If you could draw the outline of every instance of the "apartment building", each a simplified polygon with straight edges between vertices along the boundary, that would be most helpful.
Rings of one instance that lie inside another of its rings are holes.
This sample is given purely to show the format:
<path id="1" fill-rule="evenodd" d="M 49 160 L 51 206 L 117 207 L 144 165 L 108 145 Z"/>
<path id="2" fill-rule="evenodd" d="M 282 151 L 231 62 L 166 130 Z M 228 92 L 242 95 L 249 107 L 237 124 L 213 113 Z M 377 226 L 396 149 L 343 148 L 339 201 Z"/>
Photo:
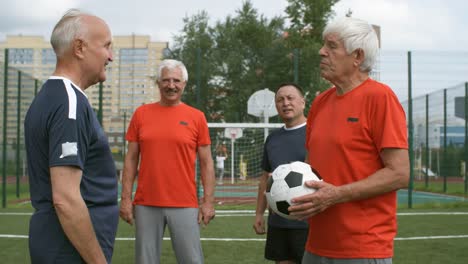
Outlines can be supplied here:
<path id="1" fill-rule="evenodd" d="M 98 84 L 85 90 L 93 107 L 96 111 L 99 107 L 100 97 L 102 97 L 102 105 L 103 127 L 109 138 L 113 153 L 123 153 L 123 134 L 134 110 L 141 105 L 159 100 L 159 91 L 155 82 L 157 67 L 162 58 L 164 49 L 168 47 L 168 42 L 152 42 L 149 36 L 143 35 L 130 35 L 126 36 L 113 36 L 113 62 L 107 66 L 107 80 L 102 84 L 102 95 Z M 56 58 L 49 41 L 40 36 L 8 35 L 4 41 L 0 42 L 1 82 L 2 88 L 7 77 L 8 96 L 7 111 L 7 142 L 12 144 L 16 141 L 17 135 L 18 103 L 20 103 L 21 126 L 26 111 L 35 93 L 43 82 L 51 75 L 55 68 Z M 0 91 L 0 100 L 3 106 L 3 91 Z M 5 64 L 6 49 L 8 49 L 8 59 Z M 5 74 L 4 65 L 8 65 L 8 73 Z M 19 89 L 21 96 L 17 97 Z"/>

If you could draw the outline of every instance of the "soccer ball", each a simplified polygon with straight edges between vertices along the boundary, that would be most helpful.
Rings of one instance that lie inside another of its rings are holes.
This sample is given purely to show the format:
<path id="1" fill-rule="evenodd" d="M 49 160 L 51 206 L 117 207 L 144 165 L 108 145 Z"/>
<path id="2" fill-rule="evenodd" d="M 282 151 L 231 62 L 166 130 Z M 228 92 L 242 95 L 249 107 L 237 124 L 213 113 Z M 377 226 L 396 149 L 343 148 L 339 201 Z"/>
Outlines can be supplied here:
<path id="1" fill-rule="evenodd" d="M 267 201 L 270 207 L 274 212 L 283 217 L 289 219 L 297 219 L 296 217 L 289 215 L 288 207 L 292 204 L 290 199 L 315 192 L 315 189 L 309 188 L 304 186 L 304 182 L 312 180 L 321 181 L 321 180 L 312 170 L 309 164 L 297 161 L 288 164 L 284 164 L 277 167 L 267 181 L 266 196 Z"/>

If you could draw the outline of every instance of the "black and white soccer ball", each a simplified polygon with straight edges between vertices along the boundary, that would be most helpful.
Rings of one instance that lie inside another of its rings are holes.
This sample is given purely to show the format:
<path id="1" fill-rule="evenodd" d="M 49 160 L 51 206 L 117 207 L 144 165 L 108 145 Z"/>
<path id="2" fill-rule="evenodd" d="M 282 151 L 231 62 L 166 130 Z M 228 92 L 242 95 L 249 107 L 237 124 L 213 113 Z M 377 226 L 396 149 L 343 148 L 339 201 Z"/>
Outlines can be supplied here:
<path id="1" fill-rule="evenodd" d="M 291 199 L 311 193 L 315 192 L 315 189 L 309 188 L 304 186 L 304 182 L 312 180 L 321 181 L 321 180 L 312 170 L 309 164 L 297 161 L 288 164 L 284 164 L 277 167 L 267 181 L 266 196 L 267 201 L 270 207 L 274 212 L 283 217 L 289 219 L 297 219 L 289 214 L 288 208 L 291 204 Z"/>

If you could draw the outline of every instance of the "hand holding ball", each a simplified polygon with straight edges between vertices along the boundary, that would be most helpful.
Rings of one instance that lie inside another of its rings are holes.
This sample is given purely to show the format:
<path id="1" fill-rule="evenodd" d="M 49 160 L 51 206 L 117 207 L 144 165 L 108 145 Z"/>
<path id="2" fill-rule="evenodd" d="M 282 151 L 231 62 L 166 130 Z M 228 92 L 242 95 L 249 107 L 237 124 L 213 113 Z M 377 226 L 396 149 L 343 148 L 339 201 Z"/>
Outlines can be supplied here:
<path id="1" fill-rule="evenodd" d="M 289 214 L 288 207 L 292 204 L 290 199 L 315 192 L 315 189 L 304 186 L 304 182 L 312 180 L 321 181 L 321 180 L 312 170 L 309 164 L 298 161 L 278 166 L 273 172 L 267 183 L 266 194 L 267 202 L 272 210 L 279 215 L 288 219 L 297 219 L 290 215 Z"/>

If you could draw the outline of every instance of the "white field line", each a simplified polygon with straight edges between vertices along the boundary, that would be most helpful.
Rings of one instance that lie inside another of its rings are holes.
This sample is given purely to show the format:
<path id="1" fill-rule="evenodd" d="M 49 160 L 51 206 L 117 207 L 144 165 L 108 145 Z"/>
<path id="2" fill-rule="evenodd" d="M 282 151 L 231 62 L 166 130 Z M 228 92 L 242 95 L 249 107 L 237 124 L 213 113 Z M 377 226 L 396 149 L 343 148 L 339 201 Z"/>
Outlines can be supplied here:
<path id="1" fill-rule="evenodd" d="M 27 239 L 28 237 L 28 235 L 20 235 L 4 234 L 0 234 L 0 238 L 16 238 Z"/>
<path id="2" fill-rule="evenodd" d="M 262 242 L 267 240 L 263 238 L 200 238 L 201 241 L 242 241 L 240 242 L 249 241 L 258 241 Z M 134 238 L 116 238 L 117 241 L 133 241 L 136 239 Z M 167 241 L 172 240 L 168 237 L 164 237 L 163 240 Z"/>
<path id="3" fill-rule="evenodd" d="M 468 235 L 451 235 L 449 236 L 432 236 L 410 237 L 406 237 L 402 238 L 398 237 L 394 239 L 397 241 L 412 240 L 422 240 L 445 239 L 451 239 L 464 238 L 468 238 Z M 228 242 L 237 241 L 241 242 L 252 241 L 264 242 L 266 240 L 263 238 L 257 238 L 259 239 L 253 238 L 201 238 L 202 241 L 223 241 Z M 0 238 L 6 238 L 27 239 L 28 237 L 29 236 L 25 235 L 1 234 L 0 233 Z M 119 238 L 119 237 L 115 239 L 118 241 L 133 241 L 136 239 L 131 237 L 127 238 Z M 171 238 L 167 237 L 162 238 L 167 241 L 170 240 L 170 239 Z"/>
<path id="4" fill-rule="evenodd" d="M 28 216 L 32 215 L 32 213 L 28 213 L 14 212 L 0 212 L 0 215 L 3 216 L 22 216 L 20 215 Z"/>
<path id="5" fill-rule="evenodd" d="M 217 210 L 216 213 L 216 217 L 247 216 L 254 216 L 256 211 L 252 210 Z M 398 216 L 408 216 L 429 215 L 468 215 L 468 212 L 415 212 L 413 213 L 409 212 L 407 213 L 397 213 Z M 12 212 L 0 212 L 0 216 L 19 216 L 23 215 L 28 216 L 32 215 L 32 213 Z"/>
<path id="6" fill-rule="evenodd" d="M 401 240 L 399 241 L 406 240 L 424 240 L 441 239 L 446 239 L 463 238 L 468 238 L 468 235 L 452 235 L 448 236 L 430 236 L 412 237 L 400 238 L 398 237 L 394 239 L 397 240 Z"/>
<path id="7" fill-rule="evenodd" d="M 397 213 L 398 216 L 408 216 L 425 215 L 468 215 L 468 212 L 418 212 L 416 213 Z"/>
<path id="8" fill-rule="evenodd" d="M 253 216 L 256 211 L 250 210 L 218 210 L 217 213 L 217 217 L 248 216 Z M 398 237 L 394 239 L 397 241 L 412 240 L 422 240 L 443 239 L 468 238 L 468 235 L 453 235 L 449 236 L 430 236 L 410 237 L 402 238 Z M 405 216 L 428 215 L 468 215 L 468 212 L 417 212 L 415 213 L 399 213 L 396 215 Z M 241 242 L 250 241 L 266 241 L 262 238 L 255 239 L 257 238 L 201 238 L 202 241 L 243 241 Z M 33 213 L 9 212 L 0 212 L 0 216 L 29 216 Z M 29 237 L 26 235 L 0 234 L 0 238 L 10 238 L 25 239 Z M 117 241 L 134 241 L 136 238 L 116 238 Z M 164 240 L 169 240 L 171 239 L 165 236 Z"/>

